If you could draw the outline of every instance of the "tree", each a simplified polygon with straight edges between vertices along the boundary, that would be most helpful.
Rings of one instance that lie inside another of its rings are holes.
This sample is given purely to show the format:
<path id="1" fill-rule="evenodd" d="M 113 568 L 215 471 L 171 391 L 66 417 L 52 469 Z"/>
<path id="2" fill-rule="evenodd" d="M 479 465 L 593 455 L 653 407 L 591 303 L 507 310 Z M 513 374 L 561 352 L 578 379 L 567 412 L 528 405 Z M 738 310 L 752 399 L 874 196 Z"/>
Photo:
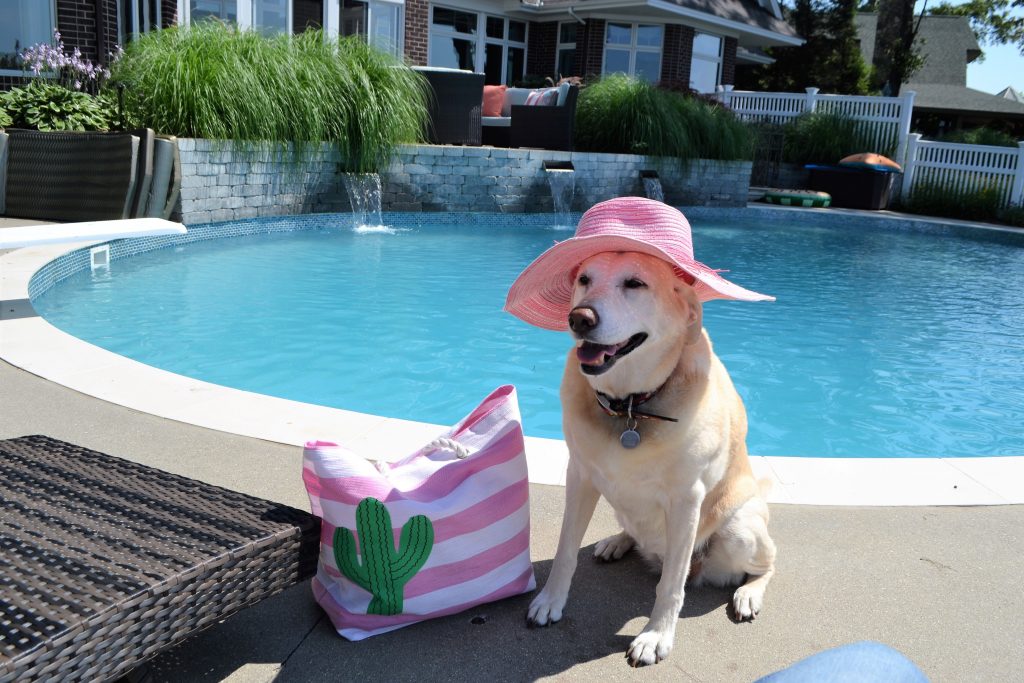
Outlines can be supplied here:
<path id="1" fill-rule="evenodd" d="M 967 17 L 979 41 L 983 44 L 1014 44 L 1024 55 L 1024 0 L 969 0 L 961 4 L 941 3 L 931 8 L 930 14 L 963 16 Z"/>
<path id="2" fill-rule="evenodd" d="M 823 68 L 831 76 L 830 90 L 834 92 L 856 94 L 868 92 L 869 70 L 864 62 L 855 23 L 857 8 L 857 0 L 833 0 L 831 8 L 827 10 L 822 23 L 824 36 L 823 41 L 826 49 Z"/>
<path id="3" fill-rule="evenodd" d="M 752 81 L 743 85 L 750 88 L 779 91 L 800 91 L 807 87 L 818 87 L 823 91 L 850 94 L 861 94 L 868 91 L 868 71 L 859 49 L 854 19 L 856 8 L 856 0 L 795 0 L 792 7 L 784 7 L 786 18 L 796 31 L 806 41 L 802 46 L 770 49 L 770 54 L 777 61 L 754 72 Z"/>
<path id="4" fill-rule="evenodd" d="M 914 0 L 877 0 L 878 13 L 873 62 L 874 70 L 873 85 L 885 95 L 895 96 L 899 94 L 901 86 L 922 66 L 923 60 L 915 43 L 919 24 L 914 15 Z"/>

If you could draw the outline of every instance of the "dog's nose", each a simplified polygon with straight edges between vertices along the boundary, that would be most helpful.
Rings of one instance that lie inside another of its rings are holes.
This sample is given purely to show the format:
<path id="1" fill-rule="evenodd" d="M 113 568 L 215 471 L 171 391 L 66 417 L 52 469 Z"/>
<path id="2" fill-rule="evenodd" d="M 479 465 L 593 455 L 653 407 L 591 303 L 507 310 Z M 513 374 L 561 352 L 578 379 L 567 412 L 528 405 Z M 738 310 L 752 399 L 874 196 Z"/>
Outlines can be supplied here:
<path id="1" fill-rule="evenodd" d="M 599 322 L 599 317 L 595 309 L 588 307 L 577 307 L 570 312 L 568 319 L 570 329 L 576 334 L 582 336 L 596 328 Z"/>

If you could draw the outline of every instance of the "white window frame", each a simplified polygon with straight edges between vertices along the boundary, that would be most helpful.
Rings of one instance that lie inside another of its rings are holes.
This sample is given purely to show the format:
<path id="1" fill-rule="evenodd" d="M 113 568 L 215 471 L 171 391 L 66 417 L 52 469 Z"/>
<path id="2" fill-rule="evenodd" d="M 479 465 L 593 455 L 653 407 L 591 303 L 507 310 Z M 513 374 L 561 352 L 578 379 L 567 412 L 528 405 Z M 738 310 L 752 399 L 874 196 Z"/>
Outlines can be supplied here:
<path id="1" fill-rule="evenodd" d="M 717 86 L 721 84 L 725 45 L 725 37 L 717 34 L 701 31 L 694 32 L 692 51 L 691 49 L 691 71 L 690 78 L 692 83 L 693 62 L 699 60 L 704 62 L 713 63 L 716 65 L 715 85 L 710 92 L 714 92 Z M 707 52 L 701 52 L 697 50 L 697 39 L 699 35 L 704 35 L 718 39 L 719 43 L 718 53 L 714 54 Z"/>
<path id="2" fill-rule="evenodd" d="M 246 29 L 258 30 L 261 28 L 253 24 L 254 10 L 254 0 L 235 0 L 236 8 L 236 23 L 239 28 Z M 184 26 L 191 25 L 191 13 L 190 0 L 178 0 L 177 7 L 178 24 Z M 286 0 L 287 14 L 287 23 L 286 34 L 290 35 L 293 31 L 293 4 L 291 0 Z M 325 14 L 327 6 L 331 4 L 331 0 L 325 0 Z"/>
<path id="3" fill-rule="evenodd" d="M 602 75 L 606 75 L 606 55 L 608 48 L 629 51 L 629 61 L 628 76 L 635 76 L 636 70 L 636 56 L 638 52 L 657 54 L 659 59 L 658 64 L 658 75 L 660 80 L 661 69 L 663 65 L 664 54 L 665 25 L 661 24 L 645 22 L 634 22 L 614 20 L 607 20 L 602 43 Z M 656 47 L 636 44 L 640 26 L 647 27 L 659 26 L 661 30 L 661 44 Z M 630 25 L 630 44 L 608 42 L 608 28 L 610 24 L 625 25 Z"/>
<path id="4" fill-rule="evenodd" d="M 429 64 L 430 48 L 434 35 L 476 42 L 473 69 L 481 74 L 484 70 L 487 44 L 502 45 L 504 57 L 502 61 L 501 82 L 505 84 L 508 80 L 508 47 L 522 48 L 524 52 L 524 73 L 529 54 L 528 48 L 530 25 L 529 21 L 512 17 L 484 8 L 468 8 L 452 4 L 430 3 L 427 21 L 428 46 L 427 51 Z M 476 34 L 469 34 L 447 29 L 446 27 L 434 27 L 433 16 L 435 8 L 473 14 L 477 17 Z M 488 37 L 486 33 L 486 21 L 488 17 L 503 19 L 503 38 Z M 514 41 L 509 39 L 509 27 L 512 20 L 525 25 L 524 41 Z"/>
<path id="5" fill-rule="evenodd" d="M 49 7 L 51 12 L 50 17 L 52 18 L 50 30 L 46 39 L 52 46 L 53 42 L 53 30 L 57 25 L 57 13 L 56 0 L 44 0 L 35 6 L 42 6 L 45 2 Z M 17 69 L 0 68 L 0 76 L 24 76 L 24 71 Z M 31 46 L 31 44 L 23 44 L 20 49 L 24 50 Z"/>
<path id="6" fill-rule="evenodd" d="M 577 41 L 561 43 L 561 29 L 564 24 L 574 24 L 577 28 L 577 36 L 579 29 L 579 23 L 574 20 L 572 21 L 562 21 L 557 23 L 556 30 L 556 40 L 555 67 L 556 71 L 555 76 L 560 77 L 567 77 L 580 74 L 562 74 L 557 72 L 559 67 L 561 54 L 563 50 L 572 49 L 575 53 L 577 46 Z M 577 65 L 577 71 L 581 71 L 579 63 Z"/>
<path id="7" fill-rule="evenodd" d="M 131 25 L 136 28 L 129 37 L 127 34 L 126 19 L 123 12 L 123 5 L 120 1 L 116 3 L 117 11 L 118 40 L 122 46 L 130 40 L 135 40 L 145 33 L 138 30 L 142 19 L 149 9 L 148 3 L 144 0 L 130 0 L 131 6 L 132 20 Z M 155 7 L 156 11 L 156 17 L 151 19 L 150 23 L 155 24 L 156 30 L 160 30 L 162 26 L 162 2 L 157 2 Z"/>

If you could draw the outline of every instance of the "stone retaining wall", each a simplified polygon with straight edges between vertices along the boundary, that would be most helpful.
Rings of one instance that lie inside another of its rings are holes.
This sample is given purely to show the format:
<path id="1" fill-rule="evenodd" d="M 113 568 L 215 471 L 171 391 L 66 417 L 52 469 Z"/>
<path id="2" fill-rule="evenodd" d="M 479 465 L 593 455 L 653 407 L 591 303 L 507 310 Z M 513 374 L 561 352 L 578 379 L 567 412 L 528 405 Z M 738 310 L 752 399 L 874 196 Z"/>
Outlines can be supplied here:
<path id="1" fill-rule="evenodd" d="M 576 189 L 573 210 L 582 211 L 597 202 L 617 196 L 643 194 L 639 171 L 657 170 L 668 204 L 694 206 L 744 206 L 748 194 L 751 162 L 696 160 L 685 164 L 657 157 L 476 147 L 409 145 L 400 147 L 389 168 L 381 173 L 384 211 L 552 212 L 553 206 L 543 162 L 571 162 L 575 169 Z M 227 143 L 205 140 L 180 139 L 182 167 L 181 218 L 186 225 L 271 215 L 350 211 L 350 206 L 343 182 L 339 154 L 328 146 L 302 151 L 240 150 Z"/>

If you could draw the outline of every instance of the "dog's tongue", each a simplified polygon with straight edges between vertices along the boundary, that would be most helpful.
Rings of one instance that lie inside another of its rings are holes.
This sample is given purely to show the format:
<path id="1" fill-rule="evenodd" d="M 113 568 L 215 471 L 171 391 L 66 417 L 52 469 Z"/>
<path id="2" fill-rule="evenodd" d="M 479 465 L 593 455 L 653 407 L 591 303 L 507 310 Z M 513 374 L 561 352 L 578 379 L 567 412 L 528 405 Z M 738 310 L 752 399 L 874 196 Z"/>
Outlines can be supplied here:
<path id="1" fill-rule="evenodd" d="M 606 356 L 613 356 L 622 346 L 622 344 L 610 345 L 600 345 L 589 342 L 585 342 L 577 348 L 577 357 L 580 362 L 587 365 L 600 365 L 604 363 Z"/>

